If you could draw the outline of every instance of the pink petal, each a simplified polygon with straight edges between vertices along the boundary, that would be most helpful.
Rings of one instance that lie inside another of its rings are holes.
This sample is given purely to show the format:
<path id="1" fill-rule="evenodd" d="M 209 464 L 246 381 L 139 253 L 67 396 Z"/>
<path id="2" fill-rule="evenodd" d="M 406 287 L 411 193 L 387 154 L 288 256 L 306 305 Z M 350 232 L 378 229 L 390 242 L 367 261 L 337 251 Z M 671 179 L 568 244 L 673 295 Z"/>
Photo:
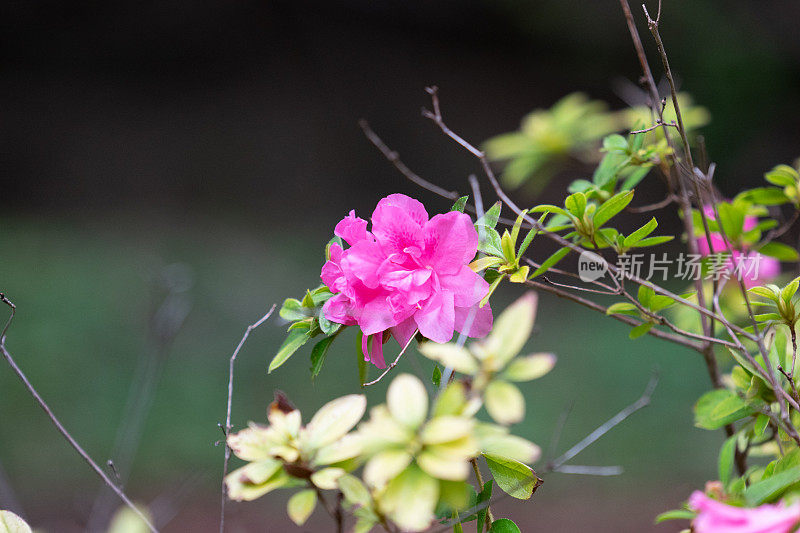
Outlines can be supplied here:
<path id="1" fill-rule="evenodd" d="M 337 294 L 327 300 L 323 306 L 323 315 L 330 321 L 346 325 L 354 325 L 357 323 L 351 313 L 352 307 L 352 301 L 343 294 Z"/>
<path id="2" fill-rule="evenodd" d="M 456 275 L 443 275 L 439 276 L 441 287 L 445 290 L 453 292 L 454 296 L 454 304 L 458 307 L 469 307 L 479 302 L 488 291 L 489 285 L 480 275 L 471 270 L 468 266 L 463 265 Z"/>
<path id="3" fill-rule="evenodd" d="M 401 347 L 405 347 L 417 330 L 417 325 L 412 316 L 408 318 L 390 329 L 392 336 L 394 337 Z"/>
<path id="4" fill-rule="evenodd" d="M 382 248 L 385 255 L 394 261 L 401 264 L 412 261 L 421 254 L 423 243 L 422 225 L 403 208 L 384 201 L 383 199 L 373 214 L 373 221 L 372 232 Z"/>
<path id="5" fill-rule="evenodd" d="M 367 221 L 355 216 L 355 211 L 351 210 L 348 216 L 342 219 L 335 227 L 334 234 L 340 237 L 352 246 L 358 242 L 367 239 L 368 234 L 366 230 L 367 225 Z"/>
<path id="6" fill-rule="evenodd" d="M 369 288 L 376 288 L 379 284 L 380 279 L 378 274 L 378 270 L 385 259 L 380 247 L 377 243 L 367 240 L 362 240 L 353 245 L 343 254 L 341 262 L 342 270 L 350 273 L 359 279 Z"/>
<path id="7" fill-rule="evenodd" d="M 469 216 L 458 212 L 453 211 L 448 213 L 434 216 L 424 227 L 425 250 L 424 263 L 433 266 L 435 271 L 441 275 L 458 273 L 462 267 L 473 259 L 477 251 L 478 236 Z"/>
<path id="8" fill-rule="evenodd" d="M 697 533 L 789 533 L 800 521 L 800 501 L 790 506 L 765 504 L 755 508 L 744 508 L 727 505 L 710 498 L 700 491 L 696 491 L 690 496 L 689 505 L 699 513 L 693 522 L 693 530 Z"/>
<path id="9" fill-rule="evenodd" d="M 469 337 L 476 338 L 481 338 L 487 335 L 491 330 L 493 322 L 493 317 L 489 303 L 482 308 L 476 304 L 471 307 L 455 307 L 455 330 Z M 470 319 L 471 314 L 471 323 L 467 329 L 467 324 Z"/>
<path id="10" fill-rule="evenodd" d="M 396 325 L 397 321 L 394 317 L 394 313 L 385 296 L 380 296 L 373 299 L 365 304 L 358 319 L 358 322 L 364 334 L 369 335 L 376 334 Z"/>
<path id="11" fill-rule="evenodd" d="M 441 291 L 435 293 L 426 303 L 422 309 L 414 314 L 414 319 L 421 334 L 425 337 L 437 343 L 446 343 L 452 338 L 454 330 L 455 313 L 453 299 L 453 294 L 447 291 Z"/>
<path id="12" fill-rule="evenodd" d="M 386 207 L 396 207 L 405 214 L 420 227 L 424 225 L 428 220 L 428 214 L 422 203 L 403 194 L 396 193 L 388 196 L 380 200 L 372 216 L 373 225 L 377 223 L 378 225 L 388 222 L 385 217 L 386 212 L 382 210 Z"/>

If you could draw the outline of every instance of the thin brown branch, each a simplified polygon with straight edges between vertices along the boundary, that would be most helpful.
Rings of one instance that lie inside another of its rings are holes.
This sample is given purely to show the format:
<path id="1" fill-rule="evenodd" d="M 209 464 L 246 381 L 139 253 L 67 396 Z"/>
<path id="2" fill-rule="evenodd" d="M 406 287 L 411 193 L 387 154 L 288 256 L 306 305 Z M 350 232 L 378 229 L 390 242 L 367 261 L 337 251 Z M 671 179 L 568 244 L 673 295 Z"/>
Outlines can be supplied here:
<path id="1" fill-rule="evenodd" d="M 252 331 L 258 327 L 270 318 L 277 305 L 273 304 L 269 311 L 257 321 L 247 327 L 242 337 L 229 360 L 229 374 L 226 415 L 225 424 L 223 431 L 225 438 L 225 447 L 223 469 L 221 496 L 220 519 L 219 532 L 223 533 L 225 525 L 225 515 L 227 495 L 227 487 L 225 483 L 225 478 L 227 477 L 231 450 L 227 443 L 227 438 L 232 428 L 231 423 L 232 399 L 233 394 L 234 372 L 234 363 L 239 353 Z"/>
<path id="2" fill-rule="evenodd" d="M 365 387 L 373 385 L 379 382 L 384 377 L 398 364 L 400 359 L 410 345 L 414 339 L 418 330 L 415 331 L 401 350 L 396 358 L 383 372 L 379 377 L 372 381 L 363 384 L 364 388 Z"/>
<path id="3" fill-rule="evenodd" d="M 100 478 L 106 483 L 125 505 L 129 507 L 147 526 L 154 533 L 159 532 L 150 520 L 109 477 L 106 473 L 88 454 L 69 433 L 37 391 L 17 364 L 6 346 L 6 335 L 15 315 L 16 307 L 4 294 L 0 292 L 0 301 L 11 307 L 11 314 L 0 336 L 0 350 L 9 365 L 31 395 L 46 414 L 56 428 L 74 449 Z"/>
<path id="4" fill-rule="evenodd" d="M 637 214 L 645 213 L 658 210 L 663 208 L 671 204 L 676 201 L 676 197 L 670 193 L 666 198 L 658 202 L 653 203 L 642 206 L 634 207 L 628 207 L 626 211 Z"/>

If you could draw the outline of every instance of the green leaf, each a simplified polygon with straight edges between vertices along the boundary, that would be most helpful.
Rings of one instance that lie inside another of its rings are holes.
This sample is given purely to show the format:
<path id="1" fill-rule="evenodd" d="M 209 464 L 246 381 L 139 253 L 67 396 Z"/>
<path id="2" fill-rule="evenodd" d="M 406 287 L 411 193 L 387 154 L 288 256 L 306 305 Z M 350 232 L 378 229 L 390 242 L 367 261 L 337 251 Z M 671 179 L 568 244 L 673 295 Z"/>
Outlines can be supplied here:
<path id="1" fill-rule="evenodd" d="M 738 435 L 734 434 L 726 440 L 721 448 L 718 461 L 718 471 L 719 479 L 722 483 L 724 487 L 727 487 L 730 481 L 733 468 L 737 445 Z"/>
<path id="2" fill-rule="evenodd" d="M 779 497 L 784 489 L 800 481 L 800 466 L 797 466 L 775 474 L 767 478 L 752 484 L 745 491 L 745 499 L 749 505 L 754 506 L 770 501 Z"/>
<path id="3" fill-rule="evenodd" d="M 483 454 L 489 468 L 494 478 L 495 483 L 505 492 L 511 496 L 518 499 L 529 499 L 541 481 L 535 474 L 531 468 L 524 464 L 507 458 L 490 454 Z"/>
<path id="4" fill-rule="evenodd" d="M 771 187 L 765 187 L 763 188 L 756 188 L 744 191 L 737 196 L 737 198 L 742 198 L 752 203 L 764 205 L 780 205 L 788 202 L 789 200 L 782 189 Z"/>
<path id="5" fill-rule="evenodd" d="M 633 340 L 638 338 L 648 333 L 652 328 L 654 324 L 650 322 L 645 322 L 638 325 L 632 329 L 629 333 L 629 338 Z"/>
<path id="6" fill-rule="evenodd" d="M 744 223 L 745 215 L 744 208 L 727 202 L 722 202 L 717 205 L 717 211 L 719 215 L 719 222 L 728 239 L 732 242 L 737 242 L 742 232 Z"/>
<path id="7" fill-rule="evenodd" d="M 595 229 L 598 229 L 609 220 L 620 212 L 633 200 L 634 191 L 623 191 L 610 198 L 599 207 L 598 208 L 593 218 Z"/>
<path id="8" fill-rule="evenodd" d="M 303 307 L 300 301 L 293 298 L 287 298 L 284 302 L 279 312 L 279 316 L 283 319 L 292 322 L 305 319 L 311 316 L 308 309 Z"/>
<path id="9" fill-rule="evenodd" d="M 795 261 L 799 258 L 797 250 L 785 244 L 777 242 L 771 242 L 761 246 L 758 250 L 759 253 L 775 258 L 781 261 Z"/>
<path id="10" fill-rule="evenodd" d="M 311 366 L 310 370 L 312 379 L 316 377 L 320 372 L 331 344 L 336 339 L 336 334 L 325 338 L 318 342 L 313 348 L 311 354 Z"/>
<path id="11" fill-rule="evenodd" d="M 442 375 L 442 371 L 438 365 L 434 366 L 431 380 L 434 387 L 437 389 L 440 387 Z"/>
<path id="12" fill-rule="evenodd" d="M 779 296 L 773 291 L 766 287 L 759 286 L 748 289 L 748 292 L 767 298 L 777 304 Z"/>
<path id="13" fill-rule="evenodd" d="M 509 519 L 503 518 L 494 521 L 489 529 L 489 533 L 521 533 L 521 531 L 517 525 Z"/>
<path id="14" fill-rule="evenodd" d="M 640 314 L 639 310 L 633 303 L 627 302 L 620 302 L 610 305 L 606 311 L 606 315 L 621 314 L 633 316 L 639 316 Z"/>
<path id="15" fill-rule="evenodd" d="M 674 239 L 674 236 L 658 236 L 656 237 L 648 237 L 641 240 L 634 244 L 633 247 L 642 247 L 653 246 L 667 242 L 668 242 Z"/>
<path id="16" fill-rule="evenodd" d="M 501 212 L 502 202 L 498 201 L 488 210 L 486 211 L 484 215 L 475 222 L 476 227 L 480 225 L 492 229 L 496 227 Z"/>
<path id="17" fill-rule="evenodd" d="M 655 523 L 658 524 L 665 521 L 672 520 L 678 520 L 682 519 L 691 520 L 695 518 L 696 514 L 695 512 L 683 509 L 673 510 L 667 511 L 658 515 L 655 520 Z"/>
<path id="18" fill-rule="evenodd" d="M 631 190 L 643 180 L 647 175 L 650 171 L 652 167 L 650 165 L 646 165 L 634 169 L 628 177 L 624 181 L 621 187 L 624 190 Z"/>
<path id="19" fill-rule="evenodd" d="M 568 246 L 561 248 L 549 257 L 542 263 L 540 267 L 536 269 L 530 277 L 534 278 L 544 273 L 559 262 L 569 253 L 570 249 Z"/>
<path id="20" fill-rule="evenodd" d="M 463 196 L 456 200 L 451 209 L 451 211 L 457 211 L 463 213 L 465 208 L 466 203 L 468 200 L 469 196 Z"/>
<path id="21" fill-rule="evenodd" d="M 582 192 L 577 192 L 567 197 L 565 201 L 565 206 L 572 214 L 578 218 L 583 217 L 584 212 L 586 208 L 587 202 L 586 197 Z"/>
<path id="22" fill-rule="evenodd" d="M 769 417 L 763 414 L 759 414 L 756 418 L 753 431 L 755 437 L 761 437 L 769 424 Z"/>
<path id="23" fill-rule="evenodd" d="M 317 503 L 317 495 L 315 489 L 306 489 L 295 494 L 290 498 L 287 504 L 287 512 L 290 518 L 296 525 L 301 526 L 305 523 L 312 513 Z"/>
<path id="24" fill-rule="evenodd" d="M 503 254 L 500 234 L 494 229 L 489 227 L 476 226 L 479 237 L 478 251 L 482 252 L 488 255 L 502 257 Z"/>
<path id="25" fill-rule="evenodd" d="M 269 373 L 276 369 L 286 362 L 297 350 L 311 338 L 308 331 L 303 329 L 297 329 L 291 331 L 270 363 L 268 370 Z"/>
<path id="26" fill-rule="evenodd" d="M 798 289 L 798 285 L 800 284 L 800 278 L 796 278 L 789 283 L 782 289 L 781 293 L 781 297 L 787 304 L 791 302 L 792 297 L 794 296 Z"/>
<path id="27" fill-rule="evenodd" d="M 695 425 L 700 428 L 712 430 L 717 429 L 754 413 L 754 409 L 746 404 L 737 394 L 725 389 L 716 389 L 706 393 L 700 398 L 695 406 Z"/>
<path id="28" fill-rule="evenodd" d="M 499 285 L 502 280 L 505 276 L 504 275 L 500 275 L 492 282 L 489 288 L 487 293 L 481 300 L 478 307 L 484 307 L 488 302 L 493 293 Z"/>
<path id="29" fill-rule="evenodd" d="M 654 231 L 658 227 L 658 222 L 654 216 L 649 222 L 632 233 L 624 239 L 624 247 L 630 247 L 637 243 Z"/>
<path id="30" fill-rule="evenodd" d="M 514 264 L 516 260 L 515 243 L 512 239 L 511 235 L 506 229 L 502 235 L 501 242 L 501 249 L 503 253 L 503 256 L 509 264 Z"/>
<path id="31" fill-rule="evenodd" d="M 798 171 L 788 165 L 778 165 L 764 175 L 765 179 L 772 184 L 782 187 L 795 185 L 800 178 Z"/>
<path id="32" fill-rule="evenodd" d="M 339 331 L 342 326 L 342 324 L 330 321 L 324 315 L 324 314 L 321 308 L 318 317 L 318 322 L 319 326 L 323 333 L 327 335 L 331 335 Z"/>

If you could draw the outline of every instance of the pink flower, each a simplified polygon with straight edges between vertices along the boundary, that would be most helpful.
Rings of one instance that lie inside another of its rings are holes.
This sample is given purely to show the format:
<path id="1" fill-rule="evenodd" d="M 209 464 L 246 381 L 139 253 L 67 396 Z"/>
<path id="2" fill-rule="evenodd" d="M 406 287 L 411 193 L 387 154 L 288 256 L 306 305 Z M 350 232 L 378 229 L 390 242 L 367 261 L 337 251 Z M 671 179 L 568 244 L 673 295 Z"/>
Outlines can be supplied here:
<path id="1" fill-rule="evenodd" d="M 780 274 L 780 263 L 777 259 L 752 251 L 729 250 L 721 234 L 717 232 L 711 232 L 709 240 L 703 235 L 696 239 L 698 250 L 702 255 L 710 255 L 711 253 L 730 252 L 730 260 L 728 268 L 735 275 L 740 275 L 747 288 L 759 285 L 764 281 L 772 279 Z M 758 220 L 756 216 L 746 216 L 744 220 L 743 231 L 748 231 L 756 227 Z M 703 210 L 707 218 L 715 221 L 714 210 L 711 205 L 705 205 Z M 713 251 L 708 247 L 710 239 Z"/>
<path id="2" fill-rule="evenodd" d="M 380 368 L 386 367 L 381 350 L 388 330 L 402 346 L 406 344 L 417 330 L 428 339 L 441 343 L 448 342 L 456 331 L 475 337 L 485 336 L 492 327 L 492 315 L 489 306 L 479 308 L 477 304 L 488 290 L 488 283 L 468 267 L 477 252 L 478 236 L 469 216 L 458 212 L 437 215 L 430 219 L 421 202 L 401 194 L 394 194 L 380 200 L 372 216 L 372 231 L 367 231 L 367 221 L 357 217 L 353 211 L 336 225 L 335 234 L 345 240 L 349 246 L 346 250 L 335 244 L 330 248 L 330 260 L 322 267 L 321 280 L 336 294 L 324 304 L 323 313 L 331 321 L 347 325 L 359 325 L 364 335 L 363 348 L 365 358 Z M 368 350 L 367 342 L 372 337 L 372 349 Z"/>
<path id="3" fill-rule="evenodd" d="M 725 504 L 706 496 L 703 492 L 695 491 L 690 497 L 689 506 L 699 513 L 693 522 L 693 532 L 698 533 L 790 533 L 800 522 L 800 501 L 787 506 L 781 504 L 764 504 L 756 508 L 746 508 L 736 507 Z"/>

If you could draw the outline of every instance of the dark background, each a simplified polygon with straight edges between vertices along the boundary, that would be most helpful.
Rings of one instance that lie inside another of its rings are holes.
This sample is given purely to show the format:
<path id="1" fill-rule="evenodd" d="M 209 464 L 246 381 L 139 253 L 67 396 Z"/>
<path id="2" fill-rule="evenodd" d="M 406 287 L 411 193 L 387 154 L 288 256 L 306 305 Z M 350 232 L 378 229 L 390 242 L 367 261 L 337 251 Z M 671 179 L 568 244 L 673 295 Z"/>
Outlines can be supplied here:
<path id="1" fill-rule="evenodd" d="M 517 127 L 522 115 L 577 90 L 624 108 L 614 89 L 624 79 L 636 81 L 640 69 L 617 1 L 355 1 L 351 2 L 4 2 L 0 8 L 0 286 L 21 308 L 8 342 L 21 364 L 74 434 L 100 462 L 109 457 L 137 361 L 153 352 L 152 315 L 164 296 L 156 287 L 166 265 L 180 263 L 191 275 L 193 288 L 181 294 L 192 307 L 173 344 L 160 351 L 157 386 L 133 468 L 129 491 L 145 502 L 162 497 L 176 513 L 169 531 L 214 531 L 222 449 L 213 447 L 224 412 L 227 360 L 243 329 L 270 306 L 317 283 L 322 248 L 337 220 L 352 208 L 366 217 L 379 198 L 398 190 L 421 198 L 433 213 L 450 205 L 408 183 L 364 140 L 356 121 L 363 117 L 422 175 L 446 188 L 467 192 L 466 176 L 480 168 L 420 115 L 425 85 L 438 84 L 447 123 L 474 143 Z M 629 473 L 618 479 L 551 478 L 531 504 L 501 504 L 530 531 L 648 531 L 657 512 L 677 506 L 691 491 L 716 476 L 715 455 L 722 436 L 691 428 L 691 405 L 707 385 L 700 361 L 692 354 L 651 339 L 627 342 L 625 328 L 543 297 L 535 350 L 555 350 L 562 358 L 553 374 L 526 387 L 530 415 L 519 431 L 546 447 L 564 405 L 576 402 L 560 448 L 569 446 L 640 393 L 654 364 L 662 369 L 662 382 L 649 415 L 641 414 L 591 450 L 577 463 L 623 465 Z M 800 4 L 789 1 L 673 1 L 665 2 L 661 30 L 681 86 L 712 112 L 712 122 L 702 130 L 723 192 L 758 184 L 765 169 L 800 157 Z M 91 473 L 65 445 L 7 368 L 0 367 L 0 480 L 16 497 L 0 505 L 22 509 L 33 524 L 47 531 L 81 531 L 98 487 Z M 308 414 L 336 395 L 355 390 L 354 339 L 344 338 L 313 386 L 307 381 L 307 349 L 273 376 L 263 372 L 283 333 L 271 322 L 251 338 L 240 363 L 233 423 L 261 420 L 273 387 L 284 388 Z M 274 531 L 286 520 L 281 496 L 231 508 L 231 530 Z M 538 201 L 556 201 L 567 183 L 556 179 Z M 639 25 L 657 78 L 661 71 L 645 26 Z M 653 181 L 644 198 L 662 194 Z M 514 296 L 502 291 L 496 308 Z M 315 528 L 328 526 L 319 510 Z M 652 530 L 675 531 L 669 524 Z"/>

